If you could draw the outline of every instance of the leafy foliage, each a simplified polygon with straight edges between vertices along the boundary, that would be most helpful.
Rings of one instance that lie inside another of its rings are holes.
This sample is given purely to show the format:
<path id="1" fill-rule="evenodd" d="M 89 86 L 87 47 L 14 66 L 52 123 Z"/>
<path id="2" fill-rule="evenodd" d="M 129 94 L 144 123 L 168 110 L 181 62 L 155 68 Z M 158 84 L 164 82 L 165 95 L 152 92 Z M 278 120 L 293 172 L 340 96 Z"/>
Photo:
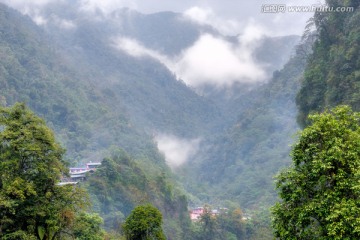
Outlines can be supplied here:
<path id="1" fill-rule="evenodd" d="M 321 114 L 316 114 L 309 117 L 313 124 L 303 130 L 297 143 L 292 149 L 293 166 L 281 172 L 277 178 L 277 185 L 282 201 L 273 207 L 275 235 L 283 239 L 358 239 L 360 235 L 360 206 L 359 202 L 360 198 L 359 186 L 360 178 L 360 114 L 351 112 L 350 107 L 342 106 Z"/>
<path id="2" fill-rule="evenodd" d="M 194 223 L 195 227 L 193 231 L 191 239 L 198 240 L 206 240 L 229 239 L 234 239 L 234 240 L 246 238 L 245 227 L 246 223 L 243 219 L 243 215 L 242 211 L 238 208 L 229 210 L 222 210 L 215 214 L 212 211 L 211 207 L 207 205 L 204 208 L 204 212 L 201 216 L 198 222 Z"/>
<path id="3" fill-rule="evenodd" d="M 183 127 L 197 110 L 187 110 L 187 117 L 177 117 L 175 112 L 180 114 L 184 110 L 164 111 L 159 109 L 170 109 L 174 102 L 183 103 L 182 109 L 187 109 L 190 102 L 198 103 L 200 98 L 182 83 L 177 81 L 167 70 L 158 63 L 146 60 L 142 61 L 130 60 L 124 55 L 117 56 L 111 48 L 100 44 L 97 48 L 91 46 L 86 54 L 75 53 L 65 47 L 50 43 L 46 34 L 28 18 L 0 3 L 0 50 L 5 58 L 0 58 L 0 97 L 2 105 L 10 105 L 18 101 L 24 101 L 54 129 L 62 144 L 67 147 L 66 157 L 70 158 L 72 166 L 83 161 L 98 160 L 111 151 L 112 146 L 121 147 L 136 158 L 132 159 L 128 157 L 104 160 L 105 171 L 99 170 L 99 175 L 89 182 L 95 209 L 104 216 L 104 223 L 107 228 L 116 230 L 135 205 L 151 200 L 164 211 L 167 222 L 164 227 L 170 235 L 181 235 L 182 230 L 178 221 L 187 221 L 186 197 L 176 189 L 178 184 L 170 180 L 171 176 L 162 155 L 158 151 L 152 137 L 132 122 L 124 105 L 134 101 L 138 103 L 129 107 L 140 114 L 146 114 L 142 121 L 150 116 L 142 110 L 151 111 L 153 122 L 162 122 L 158 125 L 159 129 L 168 121 L 173 122 L 167 126 L 181 126 L 174 131 L 184 132 Z M 84 20 L 74 38 L 85 48 L 89 42 L 101 41 L 94 31 L 91 20 Z M 117 73 L 110 76 L 103 73 L 110 68 Z M 149 97 L 145 97 L 147 91 L 157 101 L 149 101 Z M 193 109 L 198 109 L 205 105 L 204 101 Z M 153 67 L 157 69 L 155 76 L 146 76 L 150 73 L 154 74 Z M 173 115 L 172 121 L 165 116 Z M 113 87 L 114 78 L 118 84 Z M 153 105 L 150 109 L 145 103 Z M 105 52 L 106 58 L 100 58 Z M 129 90 L 124 91 L 123 87 Z M 102 29 L 102 25 L 97 29 Z"/>
<path id="4" fill-rule="evenodd" d="M 100 228 L 103 223 L 103 219 L 96 214 L 86 213 L 83 212 L 76 216 L 75 223 L 73 227 L 73 236 L 74 236 L 76 240 L 103 240 L 104 238 L 104 231 Z"/>
<path id="5" fill-rule="evenodd" d="M 187 200 L 182 191 L 175 188 L 175 184 L 171 180 L 164 172 L 156 176 L 150 175 L 149 177 L 138 163 L 125 152 L 122 150 L 114 150 L 112 156 L 103 160 L 100 168 L 91 176 L 86 184 L 94 204 L 94 208 L 104 219 L 104 225 L 107 230 L 120 232 L 120 226 L 125 220 L 125 216 L 129 215 L 136 205 L 145 204 L 151 202 L 161 210 L 166 221 L 164 226 L 165 234 L 173 239 L 180 239 L 185 233 L 185 228 L 190 223 L 186 223 L 189 218 L 187 211 Z"/>
<path id="6" fill-rule="evenodd" d="M 49 36 L 27 17 L 26 17 L 0 3 L 0 54 L 5 57 L 0 58 L 0 98 L 2 106 L 10 106 L 17 102 L 25 102 L 33 111 L 46 120 L 47 124 L 55 131 L 59 140 L 67 150 L 66 157 L 70 159 L 72 165 L 79 164 L 84 161 L 97 161 L 113 145 L 120 146 L 135 155 L 140 156 L 149 162 L 156 161 L 160 165 L 162 160 L 150 136 L 136 128 L 130 119 L 124 107 L 123 101 L 114 96 L 114 92 L 96 87 L 95 83 L 91 81 L 94 77 L 102 79 L 98 74 L 103 71 L 97 69 L 93 75 L 94 66 L 81 66 L 81 61 L 62 50 L 53 42 L 48 41 Z M 89 71 L 89 75 L 84 73 Z"/>
<path id="7" fill-rule="evenodd" d="M 315 14 L 313 20 L 316 30 L 317 40 L 314 45 L 313 52 L 309 57 L 300 91 L 297 96 L 297 103 L 299 107 L 298 122 L 304 127 L 308 122 L 307 117 L 309 113 L 321 111 L 328 107 L 333 107 L 343 103 L 352 106 L 354 110 L 360 110 L 360 76 L 359 72 L 360 66 L 359 56 L 360 52 L 360 27 L 358 23 L 360 20 L 359 1 L 333 1 L 327 0 L 328 7 L 346 6 L 355 8 L 353 12 L 319 12 Z"/>
<path id="8" fill-rule="evenodd" d="M 287 142 L 296 125 L 287 118 L 292 115 L 293 94 L 297 87 L 298 74 L 302 71 L 302 62 L 295 59 L 285 70 L 276 73 L 270 87 L 261 87 L 259 91 L 252 91 L 241 96 L 249 100 L 219 101 L 211 97 L 200 96 L 180 81 L 160 63 L 150 58 L 135 58 L 114 49 L 110 43 L 116 33 L 137 38 L 144 45 L 170 55 L 178 53 L 185 47 L 189 46 L 203 32 L 218 34 L 211 28 L 184 21 L 177 14 L 169 13 L 146 15 L 126 10 L 115 12 L 112 20 L 97 13 L 96 17 L 90 17 L 85 13 L 80 14 L 74 7 L 73 1 L 59 1 L 47 5 L 42 15 L 47 16 L 47 23 L 42 29 L 26 17 L 0 4 L 0 11 L 0 75 L 0 100 L 2 105 L 10 105 L 18 101 L 25 101 L 30 108 L 45 119 L 67 149 L 67 156 L 73 165 L 92 160 L 98 161 L 108 154 L 113 146 L 122 148 L 135 158 L 114 156 L 105 159 L 103 166 L 87 184 L 94 202 L 94 209 L 104 217 L 104 223 L 107 229 L 118 230 L 119 225 L 135 205 L 150 201 L 164 213 L 164 232 L 173 239 L 190 239 L 183 235 L 191 228 L 186 211 L 186 198 L 178 188 L 164 161 L 152 139 L 154 133 L 160 131 L 188 138 L 203 136 L 211 138 L 209 154 L 189 173 L 197 178 L 190 184 L 187 176 L 183 177 L 189 185 L 205 183 L 199 194 L 195 189 L 195 194 L 205 198 L 230 198 L 248 207 L 256 207 L 272 198 L 270 176 L 282 163 L 287 161 L 287 149 L 277 149 L 273 142 Z M 277 49 L 283 48 L 286 42 L 293 42 L 296 38 L 267 40 L 272 48 L 265 43 L 263 48 L 268 50 L 264 57 L 257 51 L 256 58 L 260 60 L 274 59 L 273 54 L 279 54 L 276 60 L 277 64 L 283 62 Z M 69 19 L 76 27 L 70 29 L 59 27 L 59 19 Z M 286 101 L 284 105 L 277 107 L 277 101 Z M 276 164 L 272 164 L 273 159 L 281 159 Z M 267 103 L 274 109 L 266 110 Z M 277 111 L 286 115 L 278 117 Z M 282 134 L 276 133 L 284 126 Z M 212 196 L 209 189 L 216 190 Z M 240 114 L 237 122 L 232 121 Z M 214 136 L 214 131 L 222 135 Z"/>
<path id="9" fill-rule="evenodd" d="M 126 239 L 131 240 L 148 240 L 152 239 L 157 240 L 164 240 L 166 239 L 161 226 L 162 224 L 162 215 L 160 211 L 156 208 L 150 204 L 146 204 L 148 205 L 137 206 L 130 214 L 127 218 L 123 226 L 124 231 L 125 233 Z"/>
<path id="10" fill-rule="evenodd" d="M 7 239 L 30 239 L 34 238 L 45 239 L 59 239 L 61 235 L 74 221 L 75 213 L 85 206 L 86 202 L 84 190 L 70 186 L 58 186 L 61 176 L 69 172 L 62 158 L 64 151 L 55 140 L 52 132 L 48 129 L 43 121 L 32 113 L 22 104 L 17 104 L 12 108 L 0 108 L 0 124 L 1 128 L 0 135 L 0 237 Z"/>

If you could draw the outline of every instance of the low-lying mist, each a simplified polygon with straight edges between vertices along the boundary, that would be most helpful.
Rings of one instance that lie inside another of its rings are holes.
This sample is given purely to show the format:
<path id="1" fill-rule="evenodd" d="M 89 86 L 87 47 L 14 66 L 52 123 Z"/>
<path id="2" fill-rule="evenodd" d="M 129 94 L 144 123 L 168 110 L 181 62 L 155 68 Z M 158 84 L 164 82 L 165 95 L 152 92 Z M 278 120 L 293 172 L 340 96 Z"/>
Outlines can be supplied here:
<path id="1" fill-rule="evenodd" d="M 225 38 L 211 35 L 207 33 L 200 36 L 196 42 L 190 47 L 183 50 L 181 54 L 175 57 L 166 56 L 153 49 L 148 49 L 135 39 L 128 38 L 123 36 L 112 39 L 113 46 L 122 51 L 134 57 L 150 57 L 155 59 L 163 64 L 180 79 L 188 85 L 196 88 L 200 88 L 205 85 L 212 85 L 219 88 L 230 87 L 234 83 L 254 83 L 264 81 L 266 77 L 262 64 L 256 62 L 253 56 L 259 40 L 263 37 L 262 31 L 255 26 L 248 26 L 244 34 L 239 37 L 236 43 L 227 41 Z"/>
<path id="2" fill-rule="evenodd" d="M 177 137 L 172 135 L 164 134 L 158 134 L 155 138 L 159 151 L 163 153 L 165 157 L 166 161 L 170 168 L 174 169 L 182 165 L 190 160 L 197 153 L 199 149 L 200 139 L 186 139 Z"/>

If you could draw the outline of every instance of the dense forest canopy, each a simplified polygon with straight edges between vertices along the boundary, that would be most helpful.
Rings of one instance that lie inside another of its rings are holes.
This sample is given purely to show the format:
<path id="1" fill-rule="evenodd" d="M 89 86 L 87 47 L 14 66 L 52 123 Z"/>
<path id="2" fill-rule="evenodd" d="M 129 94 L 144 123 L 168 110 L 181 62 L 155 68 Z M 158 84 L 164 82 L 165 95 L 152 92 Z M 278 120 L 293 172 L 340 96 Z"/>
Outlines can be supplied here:
<path id="1" fill-rule="evenodd" d="M 9 144 L 9 139 L 2 138 L 0 196 L 1 234 L 8 237 L 48 239 L 61 236 L 65 229 L 78 239 L 89 239 L 90 234 L 96 239 L 125 239 L 124 223 L 138 205 L 150 204 L 160 211 L 163 222 L 162 228 L 166 239 L 271 239 L 269 208 L 277 199 L 272 176 L 282 168 L 290 164 L 290 146 L 294 141 L 296 130 L 309 124 L 308 114 L 346 103 L 355 111 L 360 111 L 359 58 L 360 27 L 359 1 L 327 0 L 328 6 L 351 6 L 354 12 L 316 12 L 306 28 L 303 36 L 260 37 L 247 44 L 240 42 L 247 36 L 239 35 L 227 36 L 213 26 L 192 21 L 185 21 L 182 14 L 169 12 L 145 14 L 129 9 L 116 10 L 111 15 L 98 11 L 91 13 L 78 9 L 72 1 L 56 1 L 44 5 L 38 11 L 47 21 L 40 22 L 31 12 L 26 16 L 0 3 L 0 104 L 5 107 L 2 111 L 0 134 L 13 137 L 14 145 Z M 265 76 L 261 81 L 236 81 L 227 86 L 212 85 L 194 86 L 179 77 L 169 66 L 193 51 L 203 42 L 221 44 L 226 53 L 237 59 L 243 58 Z M 80 183 L 78 190 L 88 192 L 92 206 L 90 212 L 79 212 L 74 208 L 64 208 L 62 201 L 72 200 L 56 185 L 62 174 L 67 175 L 68 166 L 79 167 L 90 161 L 101 162 L 101 166 L 93 173 L 86 176 L 87 181 Z M 203 205 L 204 214 L 196 221 L 190 221 L 189 210 Z M 49 207 L 49 189 L 61 195 L 53 208 Z M 49 182 L 48 189 L 38 188 L 45 194 L 37 193 L 34 186 L 42 181 Z M 55 160 L 49 176 L 43 162 Z M 41 156 L 44 145 L 53 149 L 44 153 L 49 159 Z M 16 224 L 24 217 L 30 220 L 20 226 Z M 138 50 L 138 56 L 129 50 L 129 44 Z M 11 123 L 13 131 L 11 135 L 6 126 Z M 53 216 L 58 211 L 63 218 L 59 219 Z M 69 210 L 70 218 L 65 214 L 61 210 Z M 20 112 L 26 117 L 17 119 Z"/>
<path id="2" fill-rule="evenodd" d="M 299 140 L 294 146 L 292 150 L 293 163 L 291 167 L 282 171 L 277 177 L 277 186 L 282 202 L 277 203 L 273 209 L 274 216 L 273 223 L 276 237 L 283 239 L 293 238 L 300 239 L 354 239 L 360 237 L 359 232 L 358 212 L 360 208 L 359 201 L 360 195 L 359 191 L 360 147 L 360 125 L 359 113 L 354 113 L 349 106 L 340 106 L 324 113 L 308 116 L 312 123 L 301 132 Z"/>
<path id="3" fill-rule="evenodd" d="M 82 218 L 77 218 L 85 209 L 87 203 L 85 190 L 70 185 L 64 186 L 58 185 L 63 174 L 68 174 L 66 164 L 63 158 L 64 151 L 55 140 L 52 131 L 45 125 L 44 121 L 36 116 L 22 104 L 17 104 L 12 108 L 0 108 L 0 125 L 2 129 L 0 135 L 1 148 L 0 163 L 0 239 L 42 239 L 46 240 L 61 239 L 67 239 L 67 235 L 73 235 L 75 223 Z"/>
<path id="4" fill-rule="evenodd" d="M 359 24 L 360 18 L 359 8 L 359 1 L 326 1 L 330 7 L 345 6 L 350 6 L 354 8 L 354 11 L 348 12 L 316 12 L 310 23 L 316 27 L 316 41 L 313 47 L 313 54 L 309 57 L 301 88 L 297 96 L 297 102 L 299 109 L 298 121 L 303 127 L 307 122 L 307 115 L 312 112 L 322 111 L 328 107 L 333 107 L 340 104 L 347 104 L 353 107 L 354 110 L 360 111 L 359 85 L 360 79 L 359 71 L 360 65 L 359 55 L 360 48 L 359 44 L 360 40 L 360 28 Z"/>

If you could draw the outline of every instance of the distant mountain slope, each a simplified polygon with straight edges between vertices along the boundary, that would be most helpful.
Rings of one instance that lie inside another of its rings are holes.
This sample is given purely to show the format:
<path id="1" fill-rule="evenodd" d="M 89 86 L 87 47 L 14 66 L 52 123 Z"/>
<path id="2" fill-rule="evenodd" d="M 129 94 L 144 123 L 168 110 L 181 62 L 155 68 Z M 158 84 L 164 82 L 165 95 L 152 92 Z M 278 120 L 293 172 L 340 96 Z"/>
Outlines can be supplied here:
<path id="1" fill-rule="evenodd" d="M 201 26 L 185 18 L 182 14 L 170 12 L 163 12 L 145 15 L 129 10 L 123 10 L 121 13 L 122 18 L 120 33 L 138 40 L 143 43 L 146 47 L 157 50 L 170 56 L 181 53 L 181 51 L 191 46 L 198 38 L 202 33 L 210 33 L 216 35 L 221 35 L 217 31 L 210 26 Z"/>
<path id="2" fill-rule="evenodd" d="M 87 80 L 77 65 L 72 65 L 69 61 L 69 56 L 58 50 L 58 46 L 50 42 L 48 35 L 44 32 L 28 18 L 0 3 L 0 99 L 2 105 L 11 105 L 18 101 L 23 101 L 40 116 L 45 119 L 48 125 L 56 131 L 56 138 L 60 139 L 67 151 L 67 156 L 72 166 L 77 164 L 81 165 L 87 161 L 101 161 L 107 156 L 113 156 L 103 161 L 103 165 L 95 175 L 90 178 L 89 182 L 81 185 L 89 189 L 94 210 L 100 213 L 105 219 L 106 228 L 112 230 L 118 230 L 118 225 L 131 210 L 131 208 L 140 203 L 151 202 L 163 211 L 165 220 L 166 233 L 169 237 L 182 234 L 182 225 L 179 221 L 188 221 L 187 210 L 187 201 L 180 184 L 176 183 L 162 156 L 158 151 L 151 137 L 143 131 L 136 128 L 131 121 L 121 102 L 117 102 L 109 92 L 99 88 Z M 115 202 L 109 199 L 121 200 L 121 202 Z M 129 157 L 126 152 L 136 157 Z M 110 192 L 105 194 L 101 191 Z"/>
<path id="3" fill-rule="evenodd" d="M 183 170 L 185 185 L 194 192 L 201 191 L 202 198 L 220 201 L 227 199 L 238 202 L 246 209 L 256 209 L 260 206 L 268 206 L 277 198 L 272 183 L 272 178 L 280 168 L 287 166 L 289 162 L 289 146 L 293 141 L 294 134 L 297 130 L 295 96 L 300 86 L 300 82 L 305 65 L 305 58 L 298 53 L 292 57 L 282 70 L 274 72 L 273 78 L 269 83 L 248 92 L 246 96 L 235 100 L 233 106 L 242 106 L 237 121 L 222 134 L 211 137 L 209 141 L 204 142 L 201 148 L 203 151 Z M 198 184 L 199 188 L 192 188 Z"/>
<path id="4" fill-rule="evenodd" d="M 70 58 L 70 63 L 76 65 L 86 81 L 90 82 L 106 95 L 112 98 L 109 102 L 115 110 L 119 101 L 137 127 L 145 129 L 150 132 L 161 131 L 174 134 L 192 137 L 206 131 L 206 120 L 210 118 L 219 118 L 221 114 L 220 110 L 209 101 L 198 95 L 175 77 L 168 69 L 159 62 L 149 57 L 133 57 L 121 51 L 115 49 L 111 41 L 115 37 L 122 34 L 121 28 L 122 24 L 105 19 L 95 20 L 84 17 L 75 20 L 76 28 L 69 30 L 60 29 L 58 26 L 49 24 L 46 28 L 50 33 L 57 32 L 53 36 L 55 41 L 62 47 L 61 51 Z M 139 27 L 131 31 L 135 34 L 143 29 L 136 25 L 136 20 L 133 27 Z M 135 15 L 141 14 L 125 12 L 120 12 L 132 19 L 128 14 Z M 187 131 L 190 124 L 192 128 L 192 132 Z"/>
<path id="5" fill-rule="evenodd" d="M 200 26 L 185 20 L 178 14 L 168 12 L 148 15 L 128 10 L 120 10 L 109 15 L 79 11 L 71 0 L 49 3 L 40 13 L 43 19 L 39 26 L 10 9 L 2 7 L 2 17 L 3 35 L 0 50 L 6 53 L 7 58 L 0 59 L 2 88 L 3 103 L 10 104 L 16 101 L 25 101 L 53 127 L 68 149 L 68 156 L 78 161 L 101 159 L 113 145 L 122 148 L 135 157 L 140 167 L 146 167 L 145 174 L 168 172 L 163 157 L 158 151 L 153 138 L 158 134 L 170 134 L 183 138 L 204 140 L 198 159 L 193 162 L 198 167 L 188 171 L 205 185 L 220 190 L 211 197 L 228 197 L 249 206 L 262 200 L 259 193 L 263 188 L 262 182 L 270 180 L 268 171 L 263 178 L 257 178 L 256 169 L 261 168 L 259 162 L 266 163 L 269 171 L 274 172 L 285 158 L 277 159 L 278 153 L 284 154 L 288 149 L 279 149 L 272 145 L 272 138 L 286 142 L 290 131 L 297 128 L 289 119 L 294 112 L 292 98 L 297 86 L 296 82 L 302 66 L 296 57 L 280 72 L 276 72 L 273 81 L 268 84 L 240 84 L 224 91 L 210 85 L 203 97 L 178 79 L 159 61 L 149 56 L 132 56 L 115 48 L 113 39 L 120 36 L 133 38 L 152 50 L 171 56 L 182 51 L 193 44 L 204 31 L 227 41 L 237 41 L 238 37 L 222 36 L 209 26 Z M 256 60 L 270 72 L 280 67 L 291 54 L 293 46 L 298 38 L 294 36 L 276 38 L 264 38 L 253 53 Z M 249 187 L 255 193 L 251 196 L 237 190 L 239 186 Z M 276 134 L 282 123 L 286 127 Z M 282 107 L 289 107 L 289 111 L 281 111 Z M 230 173 L 222 179 L 222 172 Z M 248 183 L 240 185 L 246 177 Z M 248 175 L 237 176 L 242 171 Z M 266 154 L 274 156 L 267 160 Z M 251 162 L 258 162 L 253 168 Z M 18 38 L 24 42 L 17 44 Z M 266 191 L 271 183 L 267 182 Z"/>
<path id="6" fill-rule="evenodd" d="M 71 56 L 69 61 L 80 69 L 86 80 L 91 82 L 112 98 L 111 103 L 119 102 L 123 103 L 132 120 L 136 125 L 154 133 L 161 132 L 189 138 L 197 137 L 212 132 L 215 126 L 222 126 L 225 118 L 234 119 L 229 114 L 238 114 L 223 107 L 232 104 L 224 98 L 215 96 L 211 94 L 206 97 L 202 97 L 183 83 L 177 80 L 173 73 L 157 60 L 150 57 L 135 57 L 115 48 L 113 40 L 117 37 L 123 37 L 134 40 L 151 50 L 161 53 L 170 58 L 175 56 L 194 44 L 202 34 L 208 33 L 221 38 L 227 39 L 210 26 L 200 25 L 190 21 L 180 14 L 169 12 L 150 14 L 144 14 L 128 9 L 117 10 L 107 15 L 101 12 L 93 13 L 77 10 L 72 1 L 64 1 L 57 3 L 49 4 L 41 13 L 46 21 L 44 28 L 61 47 L 61 51 L 66 51 L 64 55 Z M 298 37 L 293 36 L 274 39 L 266 37 L 260 44 L 259 49 L 254 53 L 260 64 L 266 68 L 268 73 L 280 68 L 284 64 L 291 53 L 291 49 L 297 41 Z M 71 27 L 64 27 L 64 20 Z M 218 91 L 212 87 L 209 91 Z M 231 38 L 236 41 L 237 37 Z M 217 96 L 222 95 L 221 91 Z"/>
<path id="7" fill-rule="evenodd" d="M 289 58 L 295 54 L 294 50 L 294 46 L 298 44 L 300 40 L 300 36 L 292 35 L 291 36 L 271 37 L 264 37 L 260 42 L 259 47 L 255 51 L 254 56 L 259 62 L 263 64 L 266 71 L 271 75 L 274 71 L 282 69 L 284 65 L 288 62 Z"/>
<path id="8" fill-rule="evenodd" d="M 73 69 L 68 67 L 63 61 L 60 56 L 55 53 L 43 31 L 28 18 L 21 15 L 17 12 L 2 5 L 1 4 L 0 13 L 1 22 L 0 27 L 0 49 L 2 56 L 0 59 L 0 70 L 1 90 L 2 103 L 6 105 L 11 105 L 18 101 L 24 101 L 35 111 L 40 115 L 45 118 L 50 126 L 55 129 L 64 142 L 70 141 L 72 143 L 68 145 L 69 153 L 74 154 L 83 150 L 90 144 L 89 140 L 92 135 L 91 131 L 82 123 L 87 117 L 90 121 L 95 117 L 99 117 L 102 111 L 86 112 L 86 109 L 91 109 L 95 107 L 92 100 L 97 94 L 88 87 L 84 87 L 78 79 Z"/>
<path id="9" fill-rule="evenodd" d="M 23 101 L 38 114 L 45 119 L 50 126 L 56 131 L 58 137 L 67 149 L 67 155 L 73 164 L 93 160 L 100 161 L 110 147 L 114 145 L 122 148 L 131 154 L 140 156 L 148 161 L 157 161 L 162 167 L 166 167 L 164 162 L 150 136 L 135 128 L 126 111 L 123 103 L 118 101 L 110 94 L 92 83 L 81 70 L 85 70 L 77 67 L 81 64 L 74 64 L 64 52 L 59 50 L 57 45 L 50 43 L 49 36 L 28 18 L 1 4 L 0 13 L 0 51 L 3 55 L 0 59 L 0 81 L 1 87 L 0 92 L 2 105 L 11 105 L 17 101 Z"/>

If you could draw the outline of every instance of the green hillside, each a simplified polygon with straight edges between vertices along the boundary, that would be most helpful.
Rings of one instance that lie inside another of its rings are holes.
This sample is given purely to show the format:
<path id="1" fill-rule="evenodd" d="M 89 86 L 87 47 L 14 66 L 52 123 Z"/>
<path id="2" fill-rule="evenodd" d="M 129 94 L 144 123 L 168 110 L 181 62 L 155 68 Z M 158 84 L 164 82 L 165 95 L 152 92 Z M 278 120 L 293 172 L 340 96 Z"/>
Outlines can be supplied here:
<path id="1" fill-rule="evenodd" d="M 298 46 L 295 54 L 282 70 L 274 72 L 272 80 L 268 83 L 242 94 L 229 105 L 229 111 L 238 112 L 237 119 L 231 127 L 225 128 L 226 132 L 212 136 L 204 142 L 201 147 L 202 151 L 193 162 L 183 170 L 184 181 L 186 186 L 201 197 L 205 201 L 220 202 L 224 199 L 230 199 L 241 204 L 244 209 L 257 209 L 262 206 L 272 203 L 276 198 L 272 178 L 280 169 L 288 165 L 290 158 L 289 154 L 290 146 L 295 140 L 295 134 L 298 128 L 296 117 L 301 126 L 305 126 L 309 112 L 318 111 L 341 104 L 349 104 L 355 110 L 359 110 L 359 78 L 358 74 L 359 64 L 359 3 L 350 0 L 345 6 L 354 6 L 354 12 L 332 13 L 317 12 L 310 21 L 303 38 L 303 43 Z M 329 6 L 342 6 L 341 1 L 328 1 Z M 312 30 L 312 25 L 316 25 L 316 32 Z"/>
<path id="2" fill-rule="evenodd" d="M 120 166 L 110 165 L 113 169 L 106 168 L 109 159 L 104 162 L 104 171 L 116 171 L 121 168 L 126 168 L 126 174 L 122 174 L 122 178 L 128 176 L 125 180 L 110 186 L 106 186 L 106 190 L 115 195 L 108 198 L 119 198 L 123 205 L 118 206 L 113 202 L 104 202 L 96 198 L 102 191 L 95 183 L 107 181 L 108 175 L 101 175 L 102 170 L 86 185 L 93 197 L 94 210 L 99 212 L 106 219 L 105 226 L 109 229 L 115 229 L 114 222 L 107 217 L 107 210 L 96 207 L 100 204 L 105 204 L 108 209 L 116 209 L 115 213 L 128 214 L 132 207 L 142 202 L 152 202 L 161 208 L 165 214 L 165 219 L 171 222 L 173 218 L 175 223 L 166 227 L 166 234 L 182 234 L 178 216 L 184 212 L 184 208 L 176 207 L 168 213 L 165 202 L 171 205 L 177 202 L 186 208 L 186 199 L 180 190 L 171 190 L 179 184 L 174 182 L 162 156 L 158 151 L 150 136 L 134 127 L 129 118 L 128 114 L 120 103 L 110 101 L 111 96 L 98 89 L 90 82 L 86 82 L 82 73 L 67 61 L 67 57 L 55 50 L 57 46 L 51 43 L 45 33 L 28 18 L 5 6 L 0 4 L 0 51 L 3 56 L 0 60 L 1 101 L 3 105 L 10 106 L 17 102 L 25 102 L 32 110 L 45 119 L 48 125 L 56 132 L 56 136 L 67 150 L 66 158 L 70 161 L 71 166 L 82 165 L 87 161 L 100 161 L 107 156 L 111 156 L 114 148 L 122 148 L 130 154 L 136 156 L 136 160 L 132 160 L 128 157 L 120 161 L 127 161 Z M 145 186 L 150 188 L 146 194 L 142 192 Z M 185 220 L 188 215 L 183 215 Z"/>
<path id="3" fill-rule="evenodd" d="M 117 137 L 110 128 L 125 136 L 136 136 L 136 130 L 132 128 L 125 111 L 120 112 L 110 112 L 110 108 L 106 103 L 107 97 L 90 84 L 84 84 L 82 77 L 74 66 L 68 63 L 65 57 L 57 52 L 55 46 L 51 44 L 46 34 L 28 18 L 21 15 L 13 10 L 1 5 L 0 13 L 1 25 L 0 50 L 3 56 L 0 60 L 1 99 L 3 105 L 11 105 L 17 102 L 25 102 L 29 107 L 46 120 L 49 125 L 56 131 L 58 137 L 68 150 L 68 156 L 74 164 L 82 158 L 92 159 L 91 155 L 96 153 L 92 148 L 99 152 L 109 147 L 112 141 L 108 139 Z M 125 145 L 121 147 L 132 150 Z"/>
<path id="4" fill-rule="evenodd" d="M 278 170 L 289 163 L 289 147 L 298 128 L 295 120 L 297 111 L 295 103 L 295 96 L 300 86 L 300 82 L 305 65 L 305 59 L 298 53 L 292 57 L 282 70 L 274 72 L 272 80 L 267 84 L 248 92 L 246 96 L 235 100 L 232 106 L 241 106 L 237 121 L 222 134 L 215 135 L 202 145 L 203 150 L 194 163 L 183 171 L 186 178 L 190 177 L 191 181 L 183 180 L 191 186 L 199 186 L 191 190 L 199 192 L 203 199 L 212 199 L 216 201 L 227 199 L 240 203 L 244 209 L 257 209 L 261 206 L 265 206 L 272 203 L 276 198 L 272 183 L 272 177 Z M 310 41 L 302 44 L 310 45 Z"/>
<path id="5" fill-rule="evenodd" d="M 129 215 L 133 208 L 140 204 L 153 203 L 156 207 L 160 209 L 165 220 L 164 227 L 166 235 L 170 239 L 183 239 L 190 227 L 190 222 L 188 217 L 187 198 L 184 194 L 173 182 L 165 171 L 157 175 L 149 175 L 148 169 L 143 168 L 132 158 L 122 150 L 113 150 L 111 156 L 102 160 L 102 166 L 92 175 L 89 178 L 85 185 L 90 194 L 94 210 L 100 213 L 104 220 L 105 230 L 121 232 L 121 225 L 124 221 L 125 217 Z"/>
<path id="6" fill-rule="evenodd" d="M 313 48 L 313 53 L 309 58 L 300 91 L 297 97 L 297 103 L 299 107 L 298 121 L 303 126 L 307 124 L 307 117 L 309 113 L 321 111 L 328 107 L 333 107 L 340 104 L 347 104 L 353 107 L 354 110 L 360 110 L 360 62 L 359 58 L 360 50 L 360 29 L 359 22 L 360 20 L 359 1 L 329 1 L 326 3 L 331 7 L 345 6 L 354 8 L 354 11 L 346 12 L 328 12 L 315 14 L 312 23 L 316 29 L 317 39 Z"/>
<path id="7" fill-rule="evenodd" d="M 221 111 L 210 101 L 200 96 L 180 81 L 160 62 L 150 57 L 133 57 L 122 51 L 118 50 L 113 46 L 112 39 L 121 36 L 135 38 L 145 46 L 150 47 L 158 47 L 153 44 L 161 45 L 166 48 L 165 54 L 171 54 L 171 49 L 182 49 L 197 39 L 202 29 L 196 29 L 192 23 L 183 24 L 176 13 L 163 13 L 156 15 L 146 15 L 130 10 L 120 10 L 114 13 L 114 17 L 89 16 L 73 7 L 71 2 L 65 2 L 52 5 L 48 9 L 44 9 L 44 14 L 56 13 L 65 19 L 70 18 L 77 27 L 73 29 L 62 29 L 57 22 L 50 19 L 48 23 L 44 28 L 61 49 L 57 49 L 67 56 L 67 61 L 78 69 L 81 74 L 85 84 L 91 83 L 95 88 L 109 98 L 107 102 L 114 111 L 122 111 L 121 107 L 123 107 L 136 127 L 152 134 L 158 131 L 184 136 L 192 137 L 204 132 L 212 122 L 208 123 L 207 119 L 220 119 Z M 172 40 L 163 37 L 163 35 L 171 36 Z M 192 131 L 188 131 L 188 125 L 192 125 Z M 162 52 L 161 47 L 153 49 Z M 189 38 L 186 42 L 183 38 Z M 63 7 L 68 10 L 63 11 Z M 180 35 L 184 36 L 178 39 Z"/>
<path id="8" fill-rule="evenodd" d="M 191 191 L 191 199 L 200 204 L 209 203 L 224 204 L 253 210 L 269 206 L 275 199 L 271 177 L 280 168 L 288 163 L 288 146 L 292 141 L 291 137 L 297 128 L 295 99 L 305 62 L 301 55 L 295 54 L 282 70 L 274 72 L 272 80 L 267 83 L 238 85 L 228 92 L 210 86 L 202 96 L 181 81 L 160 62 L 150 57 L 135 57 L 115 49 L 110 40 L 119 35 L 134 38 L 145 46 L 170 56 L 175 55 L 194 43 L 204 31 L 228 40 L 236 37 L 222 36 L 209 26 L 201 26 L 182 20 L 181 15 L 170 12 L 146 15 L 130 10 L 120 10 L 109 16 L 82 12 L 73 7 L 71 1 L 62 1 L 47 5 L 41 12 L 48 23 L 38 26 L 29 18 L 1 4 L 0 12 L 0 100 L 2 105 L 10 106 L 17 102 L 24 102 L 54 130 L 57 138 L 67 150 L 66 157 L 72 166 L 80 166 L 89 161 L 103 161 L 103 166 L 83 184 L 89 190 L 94 210 L 104 218 L 104 228 L 110 231 L 120 231 L 120 224 L 136 205 L 150 202 L 160 209 L 165 219 L 165 231 L 169 239 L 191 239 L 186 234 L 201 231 L 190 224 L 187 209 L 187 199 L 190 195 L 184 189 Z M 154 136 L 163 133 L 170 134 L 187 139 L 201 138 L 200 150 L 186 165 L 172 173 L 165 162 L 165 156 L 158 151 Z M 298 37 L 290 36 L 278 38 L 264 38 L 259 47 L 254 53 L 256 61 L 267 66 L 267 73 L 280 68 L 287 60 Z M 71 21 L 73 27 L 65 27 L 59 23 L 61 18 Z M 228 232 L 237 232 L 222 222 Z"/>

